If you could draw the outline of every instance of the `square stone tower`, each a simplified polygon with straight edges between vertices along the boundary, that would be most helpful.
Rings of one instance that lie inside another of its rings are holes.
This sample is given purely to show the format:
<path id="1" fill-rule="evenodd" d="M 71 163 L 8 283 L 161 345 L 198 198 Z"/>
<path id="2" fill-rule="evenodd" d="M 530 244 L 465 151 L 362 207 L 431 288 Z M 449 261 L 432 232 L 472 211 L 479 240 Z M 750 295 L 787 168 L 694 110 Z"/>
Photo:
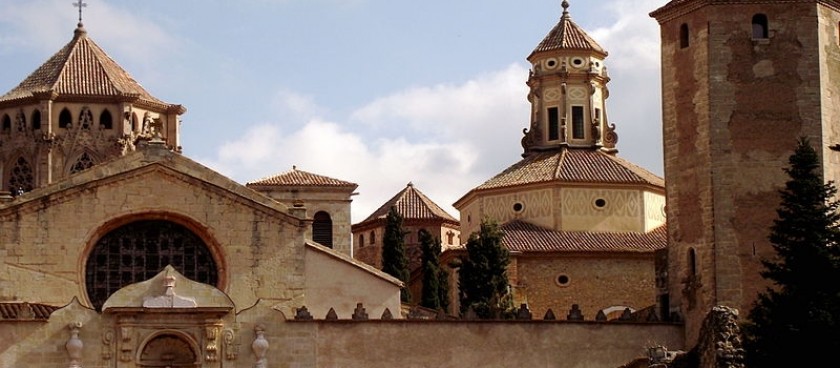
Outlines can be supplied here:
<path id="1" fill-rule="evenodd" d="M 771 285 L 759 275 L 763 268 L 760 260 L 775 256 L 768 237 L 779 202 L 778 191 L 788 179 L 783 170 L 799 136 L 808 137 L 821 155 L 824 180 L 838 180 L 840 153 L 832 149 L 840 140 L 840 29 L 840 1 L 674 0 L 651 13 L 661 26 L 663 121 L 667 214 L 669 221 L 669 296 L 670 310 L 681 314 L 686 320 L 687 345 L 692 346 L 696 340 L 703 317 L 715 304 L 736 307 L 745 315 L 752 306 L 757 294 Z"/>

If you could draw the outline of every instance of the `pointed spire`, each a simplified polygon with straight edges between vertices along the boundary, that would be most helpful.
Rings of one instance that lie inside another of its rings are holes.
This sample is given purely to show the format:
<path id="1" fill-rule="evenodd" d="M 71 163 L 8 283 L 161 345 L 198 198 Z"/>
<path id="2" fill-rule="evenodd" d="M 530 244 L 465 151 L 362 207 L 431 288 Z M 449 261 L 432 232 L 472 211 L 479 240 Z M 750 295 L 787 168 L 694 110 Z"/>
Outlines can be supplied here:
<path id="1" fill-rule="evenodd" d="M 570 18 L 570 14 L 568 10 L 569 6 L 570 6 L 568 1 L 567 0 L 563 0 L 561 4 L 561 5 L 563 9 L 562 17 L 566 19 L 568 19 Z"/>

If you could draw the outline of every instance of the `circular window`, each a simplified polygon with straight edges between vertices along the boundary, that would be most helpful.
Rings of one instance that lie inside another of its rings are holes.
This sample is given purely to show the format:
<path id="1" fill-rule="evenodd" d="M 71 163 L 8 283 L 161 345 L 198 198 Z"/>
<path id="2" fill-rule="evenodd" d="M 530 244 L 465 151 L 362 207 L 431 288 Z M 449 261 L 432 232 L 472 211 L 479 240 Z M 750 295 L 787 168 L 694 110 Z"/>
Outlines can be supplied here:
<path id="1" fill-rule="evenodd" d="M 606 205 L 606 200 L 602 198 L 599 198 L 594 201 L 594 206 L 599 209 L 601 209 L 605 207 Z"/>
<path id="2" fill-rule="evenodd" d="M 96 310 L 100 310 L 107 299 L 115 292 L 125 286 L 150 279 L 169 264 L 189 279 L 215 286 L 218 281 L 218 271 L 215 261 L 203 240 L 184 226 L 164 220 L 142 220 L 123 225 L 108 233 L 97 242 L 87 261 L 85 272 L 88 297 Z"/>
<path id="3" fill-rule="evenodd" d="M 558 285 L 562 287 L 568 286 L 570 283 L 570 279 L 568 275 L 562 274 L 558 276 L 557 276 L 555 280 Z"/>
<path id="4" fill-rule="evenodd" d="M 546 61 L 546 64 L 547 68 L 552 69 L 556 67 L 557 65 L 557 60 L 552 58 Z"/>
<path id="5" fill-rule="evenodd" d="M 513 205 L 513 211 L 517 213 L 519 213 L 523 211 L 524 210 L 524 206 L 522 203 L 518 202 Z"/>
<path id="6" fill-rule="evenodd" d="M 584 60 L 581 58 L 573 58 L 571 61 L 572 65 L 576 67 L 582 67 L 584 64 Z"/>

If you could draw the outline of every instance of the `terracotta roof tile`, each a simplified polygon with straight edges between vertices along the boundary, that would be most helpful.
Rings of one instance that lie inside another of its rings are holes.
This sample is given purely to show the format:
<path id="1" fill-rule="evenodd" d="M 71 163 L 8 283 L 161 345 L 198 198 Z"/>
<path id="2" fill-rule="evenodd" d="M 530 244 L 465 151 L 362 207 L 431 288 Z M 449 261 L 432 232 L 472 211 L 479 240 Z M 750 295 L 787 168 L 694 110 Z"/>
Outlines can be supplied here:
<path id="1" fill-rule="evenodd" d="M 666 224 L 661 226 L 648 233 L 614 232 L 584 232 L 556 231 L 518 220 L 506 223 L 500 226 L 504 232 L 503 245 L 512 251 L 527 252 L 650 252 L 665 248 L 667 244 Z"/>
<path id="2" fill-rule="evenodd" d="M 83 28 L 77 28 L 73 39 L 37 69 L 16 87 L 1 97 L 0 102 L 31 97 L 33 93 L 42 92 L 53 92 L 60 95 L 87 96 L 121 96 L 136 97 L 151 103 L 168 105 L 162 101 L 154 97 L 100 48 L 94 41 L 89 38 Z"/>
<path id="3" fill-rule="evenodd" d="M 60 307 L 34 303 L 20 302 L 8 302 L 6 303 L 0 303 L 0 320 L 34 320 L 47 320 L 52 313 Z"/>
<path id="4" fill-rule="evenodd" d="M 608 54 L 604 49 L 579 26 L 571 20 L 568 12 L 564 11 L 563 15 L 558 23 L 547 35 L 533 51 L 529 57 L 542 52 L 567 49 L 580 50 L 589 50 L 597 52 L 605 56 Z"/>
<path id="5" fill-rule="evenodd" d="M 408 183 L 407 187 L 398 193 L 365 219 L 362 224 L 373 220 L 386 218 L 391 207 L 395 207 L 397 212 L 405 219 L 436 220 L 441 220 L 454 223 L 458 223 L 458 221 L 430 199 L 424 194 L 415 188 L 412 183 Z"/>
<path id="6" fill-rule="evenodd" d="M 617 184 L 646 184 L 660 187 L 664 187 L 664 180 L 652 173 L 623 159 L 596 149 L 565 148 L 564 150 L 534 154 L 527 157 L 475 188 L 475 190 L 489 189 L 544 182 L 612 183 Z"/>
<path id="7" fill-rule="evenodd" d="M 339 187 L 352 187 L 354 190 L 358 185 L 354 183 L 341 180 L 300 170 L 295 167 L 290 171 L 260 179 L 256 181 L 247 183 L 246 186 L 316 186 Z"/>

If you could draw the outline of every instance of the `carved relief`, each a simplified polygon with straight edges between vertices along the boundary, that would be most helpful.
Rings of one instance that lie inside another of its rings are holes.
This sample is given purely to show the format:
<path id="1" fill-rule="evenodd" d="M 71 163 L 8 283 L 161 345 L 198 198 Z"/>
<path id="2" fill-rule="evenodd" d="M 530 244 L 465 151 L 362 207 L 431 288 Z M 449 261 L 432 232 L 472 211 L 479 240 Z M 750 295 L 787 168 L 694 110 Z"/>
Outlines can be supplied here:
<path id="1" fill-rule="evenodd" d="M 205 337 L 206 341 L 205 346 L 205 360 L 209 362 L 214 362 L 218 360 L 218 337 L 221 327 L 219 326 L 207 326 L 205 329 Z"/>
<path id="2" fill-rule="evenodd" d="M 112 357 L 112 351 L 113 347 L 112 344 L 114 337 L 114 331 L 108 328 L 104 333 L 102 337 L 102 351 L 101 355 L 103 360 L 110 360 Z"/>
<path id="3" fill-rule="evenodd" d="M 564 189 L 562 195 L 562 214 L 574 216 L 603 216 L 607 215 L 617 217 L 633 217 L 641 215 L 641 204 L 638 192 L 625 190 L 587 189 Z M 604 199 L 607 205 L 600 209 L 593 206 L 593 202 L 599 198 Z"/>
<path id="4" fill-rule="evenodd" d="M 236 337 L 235 331 L 230 329 L 226 329 L 223 333 L 223 337 L 225 353 L 225 358 L 228 360 L 234 360 L 238 357 L 239 349 L 239 343 Z"/>
<path id="5" fill-rule="evenodd" d="M 120 343 L 120 360 L 124 362 L 130 362 L 132 359 L 133 348 L 132 335 L 132 330 L 128 327 L 124 326 L 120 328 L 120 336 L 121 340 Z"/>
<path id="6" fill-rule="evenodd" d="M 618 136 L 616 132 L 615 133 L 616 127 L 614 123 L 606 126 L 606 131 L 604 135 L 603 142 L 605 148 L 609 148 L 614 149 L 618 141 Z"/>
<path id="7" fill-rule="evenodd" d="M 196 299 L 192 298 L 184 297 L 177 295 L 174 290 L 176 279 L 174 275 L 168 274 L 163 279 L 165 290 L 164 294 L 159 296 L 146 298 L 143 303 L 143 307 L 148 308 L 193 308 L 197 307 Z"/>
<path id="8" fill-rule="evenodd" d="M 545 90 L 545 100 L 549 102 L 556 101 L 560 100 L 562 94 L 559 88 L 549 88 Z"/>

